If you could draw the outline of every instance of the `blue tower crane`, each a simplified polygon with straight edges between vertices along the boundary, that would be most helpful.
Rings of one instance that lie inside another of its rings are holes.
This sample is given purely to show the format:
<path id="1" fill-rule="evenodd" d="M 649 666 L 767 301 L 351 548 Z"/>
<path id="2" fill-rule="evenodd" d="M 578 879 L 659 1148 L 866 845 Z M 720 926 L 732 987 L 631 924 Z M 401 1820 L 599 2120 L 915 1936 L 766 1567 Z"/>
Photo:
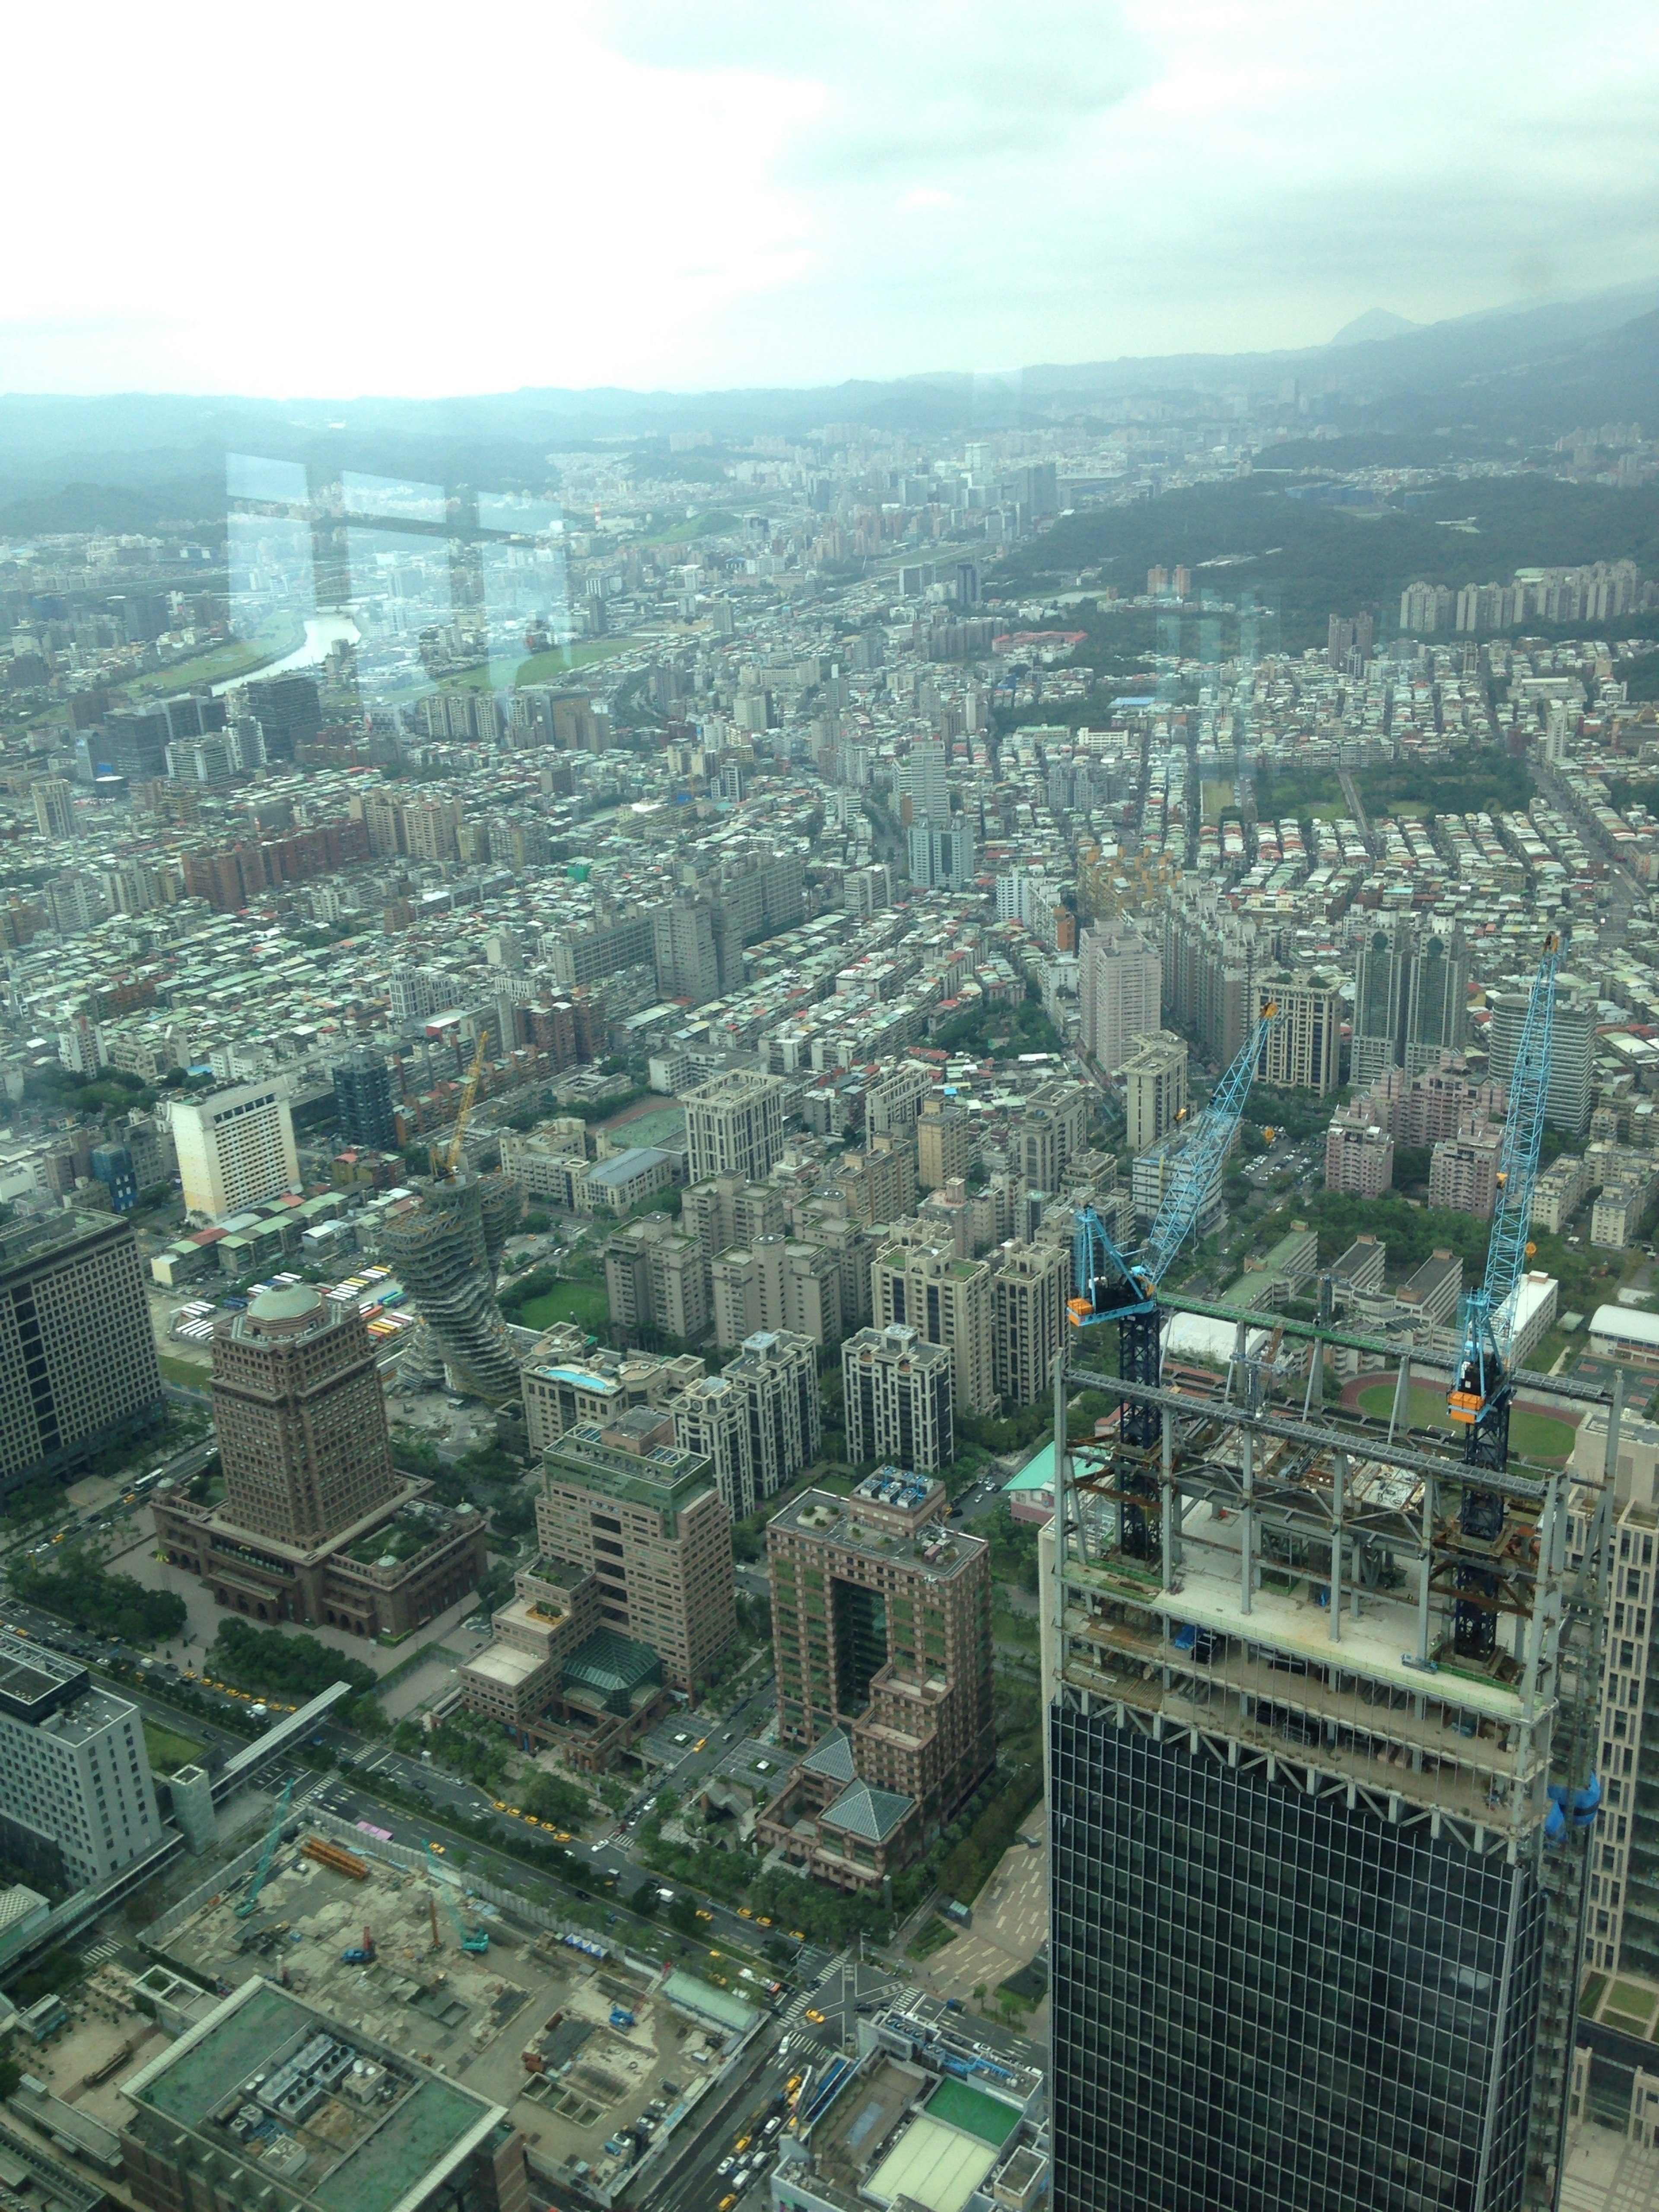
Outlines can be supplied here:
<path id="1" fill-rule="evenodd" d="M 1194 1127 L 1193 1134 L 1176 1160 L 1174 1174 L 1143 1245 L 1133 1258 L 1120 1251 L 1095 1209 L 1085 1206 L 1076 1216 L 1073 1240 L 1074 1296 L 1068 1304 L 1071 1318 L 1079 1328 L 1113 1321 L 1118 1327 L 1119 1373 L 1124 1379 L 1156 1388 L 1161 1377 L 1161 1321 L 1156 1295 L 1158 1284 L 1187 1238 L 1222 1168 L 1238 1125 L 1277 1006 L 1269 1002 Z M 1124 1471 L 1121 1546 L 1126 1556 L 1145 1559 L 1157 1544 L 1152 1525 L 1136 1496 L 1154 1494 L 1152 1478 L 1130 1469 Z M 1158 1438 L 1159 1417 L 1155 1407 L 1127 1400 L 1120 1406 L 1120 1437 L 1125 1443 L 1146 1449 Z"/>
<path id="2" fill-rule="evenodd" d="M 1531 1246 L 1528 1236 L 1539 1168 L 1551 1069 L 1560 938 L 1553 933 L 1546 939 L 1519 1041 L 1498 1159 L 1497 1192 L 1484 1279 L 1466 1302 L 1462 1345 L 1449 1398 L 1449 1419 L 1465 1430 L 1465 1465 L 1501 1473 L 1507 1465 L 1513 1382 L 1510 1370 L 1518 1297 Z M 1464 1656 L 1486 1657 L 1495 1646 L 1497 1624 L 1493 1577 L 1467 1564 L 1459 1569 L 1454 1637 L 1455 1650 Z M 1504 1503 L 1498 1492 L 1466 1488 L 1460 1510 L 1461 1533 L 1473 1542 L 1490 1545 L 1502 1534 Z"/>
<path id="3" fill-rule="evenodd" d="M 241 1918 L 250 1917 L 255 1910 L 269 1874 L 295 1786 L 297 1776 L 290 1775 L 279 1798 L 264 1842 L 263 1849 L 245 1895 L 234 1908 L 235 1917 Z"/>

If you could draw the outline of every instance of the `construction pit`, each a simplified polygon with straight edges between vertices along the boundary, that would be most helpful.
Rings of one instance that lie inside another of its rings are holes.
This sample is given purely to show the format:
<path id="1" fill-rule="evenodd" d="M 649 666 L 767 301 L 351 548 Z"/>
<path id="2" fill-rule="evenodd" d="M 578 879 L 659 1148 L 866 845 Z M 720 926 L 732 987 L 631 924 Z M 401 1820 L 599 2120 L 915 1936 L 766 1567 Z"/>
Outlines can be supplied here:
<path id="1" fill-rule="evenodd" d="M 283 1984 L 315 2007 L 506 2106 L 544 2172 L 589 2173 L 600 2182 L 621 2171 L 717 2069 L 725 2039 L 678 2013 L 661 1997 L 654 1972 L 571 1947 L 560 1933 L 515 1923 L 511 1914 L 469 1895 L 450 1872 L 403 1870 L 303 1828 L 278 1850 L 252 1915 L 238 1917 L 244 1886 L 222 1893 L 148 1947 L 210 1984 L 233 1988 L 258 1974 Z M 601 1939 L 591 1930 L 572 1930 L 599 1949 Z M 463 1948 L 483 1936 L 488 1948 Z"/>

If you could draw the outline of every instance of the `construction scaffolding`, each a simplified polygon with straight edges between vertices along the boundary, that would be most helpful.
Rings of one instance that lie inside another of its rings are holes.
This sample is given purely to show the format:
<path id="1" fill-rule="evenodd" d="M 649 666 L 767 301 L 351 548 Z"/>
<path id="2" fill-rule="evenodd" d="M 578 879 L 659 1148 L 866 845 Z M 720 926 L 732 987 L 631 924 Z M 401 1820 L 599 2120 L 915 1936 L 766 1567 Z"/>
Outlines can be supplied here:
<path id="1" fill-rule="evenodd" d="M 1212 1385 L 1105 1371 L 1107 1346 L 1079 1332 L 1055 1366 L 1056 1491 L 1044 1599 L 1055 1855 L 1056 2210 L 1110 2191 L 1155 2203 L 1157 2176 L 1181 2170 L 1184 2189 L 1223 2202 L 1251 2158 L 1291 2156 L 1299 2098 L 1321 2110 L 1319 2142 L 1370 2164 L 1376 2205 L 1468 2203 L 1478 2212 L 1555 2206 L 1564 2154 L 1589 1859 L 1599 1806 L 1632 1785 L 1595 1773 L 1620 1396 L 1515 1376 L 1609 1409 L 1601 1470 L 1469 1464 L 1453 1435 L 1409 1427 L 1411 1347 L 1391 1346 L 1395 1413 L 1385 1425 L 1323 1403 L 1327 1352 L 1372 1344 L 1321 1324 L 1205 1308 L 1237 1324 L 1234 1361 Z M 1250 2037 L 1233 2100 L 1215 2086 L 1232 2063 L 1224 2035 L 1257 2017 L 1275 1973 L 1273 2006 L 1343 2053 L 1335 2060 L 1291 2056 L 1273 2126 L 1251 2119 Z M 1220 2122 L 1201 2151 L 1175 2121 L 1159 2142 L 1158 2082 L 1127 2069 L 1118 2097 L 1110 2038 L 1074 2024 L 1111 2018 L 1114 2003 L 1139 2020 L 1138 2066 L 1168 2036 L 1171 2113 L 1184 2068 L 1210 2074 Z M 1108 1393 L 1122 1410 L 1113 1437 L 1068 1447 L 1065 1403 L 1080 1388 Z M 1096 1796 L 1157 1806 L 1127 1841 Z M 1217 1923 L 1215 1898 L 1242 1889 L 1248 1863 L 1260 1887 Z M 1385 1983 L 1390 2030 L 1367 2042 L 1369 2010 Z M 1278 1360 L 1285 1335 L 1308 1346 L 1307 1365 Z M 1433 2067 L 1400 2056 L 1439 2038 Z"/>

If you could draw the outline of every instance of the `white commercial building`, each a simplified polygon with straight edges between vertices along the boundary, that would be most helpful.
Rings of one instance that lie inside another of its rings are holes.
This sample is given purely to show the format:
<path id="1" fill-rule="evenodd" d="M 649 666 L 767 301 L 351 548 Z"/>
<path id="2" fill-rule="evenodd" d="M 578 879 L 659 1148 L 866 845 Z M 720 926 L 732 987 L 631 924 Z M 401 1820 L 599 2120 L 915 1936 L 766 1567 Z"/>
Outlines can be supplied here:
<path id="1" fill-rule="evenodd" d="M 171 1122 L 187 1212 L 216 1221 L 302 1188 L 289 1103 L 281 1084 L 268 1079 L 173 1104 Z"/>
<path id="2" fill-rule="evenodd" d="M 93 1686 L 86 1668 L 0 1631 L 0 1804 L 13 1858 L 50 1857 L 53 1844 L 61 1852 L 63 1876 L 75 1888 L 94 1886 L 111 1877 L 162 1840 L 162 1832 L 139 1713 L 132 1704 Z"/>

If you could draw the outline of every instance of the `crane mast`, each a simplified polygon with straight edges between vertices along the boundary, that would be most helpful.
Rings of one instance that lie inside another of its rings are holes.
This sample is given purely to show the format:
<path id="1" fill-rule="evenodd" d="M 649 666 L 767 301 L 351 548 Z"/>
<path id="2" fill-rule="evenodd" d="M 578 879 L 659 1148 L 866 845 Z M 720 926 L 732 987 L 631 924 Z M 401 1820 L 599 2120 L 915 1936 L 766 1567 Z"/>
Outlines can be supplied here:
<path id="1" fill-rule="evenodd" d="M 1528 1237 L 1549 1089 L 1560 939 L 1553 932 L 1547 939 L 1532 988 L 1516 1054 L 1497 1172 L 1495 1203 L 1484 1279 L 1467 1300 L 1462 1346 L 1447 1405 L 1451 1421 L 1463 1429 L 1465 1464 L 1500 1473 L 1507 1467 L 1513 1382 L 1511 1370 L 1516 1309 L 1527 1261 L 1534 1249 Z M 1454 1628 L 1455 1650 L 1463 1656 L 1489 1656 L 1496 1640 L 1495 1578 L 1476 1566 L 1460 1566 Z M 1498 1492 L 1470 1487 L 1464 1491 L 1459 1516 L 1462 1534 L 1476 1544 L 1492 1544 L 1502 1530 L 1504 1506 Z"/>
<path id="2" fill-rule="evenodd" d="M 1075 1327 L 1115 1321 L 1118 1329 L 1118 1374 L 1127 1380 L 1156 1388 L 1161 1376 L 1161 1318 L 1156 1296 L 1158 1284 L 1188 1236 L 1226 1159 L 1278 1006 L 1269 1002 L 1194 1127 L 1144 1243 L 1133 1257 L 1121 1253 L 1092 1206 L 1078 1210 L 1073 1233 L 1074 1294 L 1067 1309 Z M 1146 1510 L 1135 1498 L 1154 1494 L 1153 1478 L 1131 1469 L 1125 1473 L 1121 1546 L 1127 1556 L 1145 1558 L 1156 1547 L 1157 1536 Z M 1127 1399 L 1119 1405 L 1119 1434 L 1123 1443 L 1145 1449 L 1157 1440 L 1159 1417 L 1154 1407 Z"/>

